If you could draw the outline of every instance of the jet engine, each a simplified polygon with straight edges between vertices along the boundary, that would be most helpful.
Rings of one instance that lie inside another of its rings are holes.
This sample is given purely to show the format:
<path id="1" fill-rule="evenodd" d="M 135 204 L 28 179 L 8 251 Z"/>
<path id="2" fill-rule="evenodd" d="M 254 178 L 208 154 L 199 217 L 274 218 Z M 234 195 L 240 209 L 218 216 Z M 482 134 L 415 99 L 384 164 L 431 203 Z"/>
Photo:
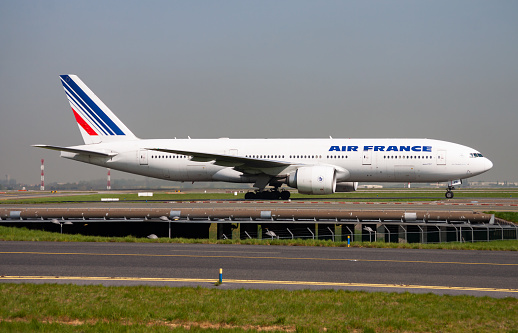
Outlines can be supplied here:
<path id="1" fill-rule="evenodd" d="M 288 176 L 287 183 L 289 187 L 297 188 L 299 193 L 304 194 L 321 194 L 321 195 L 334 193 L 336 188 L 336 173 L 335 168 L 328 166 L 310 166 L 306 167 L 300 167 L 293 173 Z"/>

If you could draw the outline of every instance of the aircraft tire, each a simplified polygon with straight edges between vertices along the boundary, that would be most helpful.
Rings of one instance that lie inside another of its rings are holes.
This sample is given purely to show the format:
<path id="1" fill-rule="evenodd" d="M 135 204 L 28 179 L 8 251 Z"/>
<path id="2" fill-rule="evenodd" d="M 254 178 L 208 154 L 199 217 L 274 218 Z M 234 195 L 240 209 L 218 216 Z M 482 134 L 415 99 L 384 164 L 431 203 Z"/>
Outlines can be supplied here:
<path id="1" fill-rule="evenodd" d="M 446 198 L 448 199 L 452 199 L 454 197 L 454 193 L 451 191 L 447 191 L 445 195 Z"/>
<path id="2" fill-rule="evenodd" d="M 274 200 L 280 200 L 281 198 L 281 192 L 277 190 L 274 190 L 270 192 L 271 194 L 271 199 Z"/>

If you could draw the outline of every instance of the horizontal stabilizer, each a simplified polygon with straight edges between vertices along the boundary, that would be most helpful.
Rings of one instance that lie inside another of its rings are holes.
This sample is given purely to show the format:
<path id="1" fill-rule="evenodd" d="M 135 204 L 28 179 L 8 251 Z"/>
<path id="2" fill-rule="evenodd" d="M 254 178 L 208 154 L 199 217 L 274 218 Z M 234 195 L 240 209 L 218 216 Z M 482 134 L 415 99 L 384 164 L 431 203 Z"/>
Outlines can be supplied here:
<path id="1" fill-rule="evenodd" d="M 112 152 L 108 153 L 102 152 L 83 149 L 69 147 L 65 147 L 46 145 L 31 145 L 34 147 L 67 152 L 84 155 L 94 156 L 101 157 L 112 157 L 117 155 L 119 153 L 114 153 Z"/>

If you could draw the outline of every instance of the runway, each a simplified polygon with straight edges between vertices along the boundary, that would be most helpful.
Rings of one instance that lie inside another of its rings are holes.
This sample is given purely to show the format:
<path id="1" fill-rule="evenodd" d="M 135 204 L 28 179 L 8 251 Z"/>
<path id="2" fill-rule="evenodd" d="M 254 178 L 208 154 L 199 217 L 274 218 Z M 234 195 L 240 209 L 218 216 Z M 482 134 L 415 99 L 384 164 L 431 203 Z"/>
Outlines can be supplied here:
<path id="1" fill-rule="evenodd" d="M 420 250 L 265 246 L 184 244 L 96 243 L 0 242 L 0 281 L 7 282 L 100 284 L 107 285 L 141 285 L 198 286 L 214 288 L 295 289 L 338 289 L 395 292 L 427 293 L 500 297 L 518 297 L 518 263 L 515 252 Z M 223 268 L 223 285 L 215 287 L 220 268 Z"/>

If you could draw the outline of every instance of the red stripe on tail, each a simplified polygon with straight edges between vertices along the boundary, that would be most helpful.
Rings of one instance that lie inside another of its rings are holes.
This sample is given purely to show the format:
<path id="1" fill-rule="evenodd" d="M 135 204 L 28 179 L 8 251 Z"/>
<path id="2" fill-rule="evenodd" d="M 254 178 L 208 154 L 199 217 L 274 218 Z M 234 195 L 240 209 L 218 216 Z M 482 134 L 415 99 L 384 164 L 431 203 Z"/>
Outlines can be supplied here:
<path id="1" fill-rule="evenodd" d="M 89 135 L 96 136 L 98 135 L 84 120 L 76 111 L 72 108 L 75 118 L 77 122 Z"/>

